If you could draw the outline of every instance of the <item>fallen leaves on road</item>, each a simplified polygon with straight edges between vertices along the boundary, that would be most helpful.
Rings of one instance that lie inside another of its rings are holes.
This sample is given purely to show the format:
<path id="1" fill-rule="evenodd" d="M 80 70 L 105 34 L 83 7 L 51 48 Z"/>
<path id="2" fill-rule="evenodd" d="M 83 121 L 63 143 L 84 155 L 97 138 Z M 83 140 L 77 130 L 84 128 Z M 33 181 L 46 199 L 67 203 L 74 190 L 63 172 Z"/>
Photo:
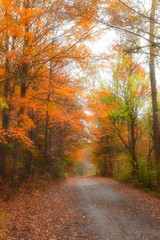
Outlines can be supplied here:
<path id="1" fill-rule="evenodd" d="M 88 240 L 93 240 L 98 239 L 95 230 L 93 220 L 89 219 L 84 211 L 85 201 L 86 201 L 75 186 L 75 179 L 70 178 L 66 181 L 59 183 L 53 183 L 44 191 L 38 190 L 28 193 L 24 188 L 7 202 L 0 201 L 0 239 L 11 240 L 81 240 L 79 239 Z M 107 200 L 107 194 L 104 199 L 99 199 L 93 203 L 101 209 L 102 204 L 105 211 L 105 205 L 112 210 L 122 215 L 126 212 L 131 215 L 133 219 L 139 217 L 146 221 L 146 223 L 151 219 L 147 216 L 152 216 L 155 228 L 159 229 L 160 215 L 160 200 L 153 197 L 148 194 L 136 189 L 130 187 L 113 179 L 97 178 L 93 179 L 106 187 L 103 189 L 109 189 L 111 202 Z M 114 227 L 115 222 L 113 222 L 112 215 L 107 215 L 108 223 L 106 227 L 110 229 Z M 98 190 L 91 183 L 94 181 L 88 181 L 90 192 Z M 128 234 L 133 234 L 136 236 L 135 226 L 133 225 L 129 230 Z M 112 234 L 115 240 L 116 229 Z M 121 195 L 120 200 L 114 198 Z M 117 230 L 121 231 L 122 229 Z"/>
<path id="2" fill-rule="evenodd" d="M 3 236 L 0 238 L 10 240 L 55 240 L 90 239 L 94 239 L 94 233 L 87 227 L 89 224 L 89 220 L 87 219 L 78 203 L 78 196 L 76 196 L 76 191 L 72 183 L 72 179 L 65 182 L 56 184 L 53 183 L 46 191 L 38 190 L 28 195 L 24 189 L 21 190 L 21 192 L 8 202 L 0 202 L 0 212 L 4 214 L 5 223 L 0 222 L 0 227 L 3 232 Z"/>

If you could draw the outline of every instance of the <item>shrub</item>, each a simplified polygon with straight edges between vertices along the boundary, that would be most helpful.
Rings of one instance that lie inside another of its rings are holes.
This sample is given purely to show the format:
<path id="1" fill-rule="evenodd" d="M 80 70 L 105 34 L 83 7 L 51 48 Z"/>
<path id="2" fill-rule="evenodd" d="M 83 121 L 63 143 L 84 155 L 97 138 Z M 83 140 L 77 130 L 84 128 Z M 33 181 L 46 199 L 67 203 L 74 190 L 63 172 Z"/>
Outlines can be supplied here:
<path id="1" fill-rule="evenodd" d="M 151 169 L 148 162 L 142 159 L 140 159 L 138 160 L 139 170 L 139 182 L 143 184 L 143 186 L 148 188 L 152 190 L 156 188 L 156 171 L 155 169 Z"/>
<path id="2" fill-rule="evenodd" d="M 130 182 L 132 181 L 131 170 L 132 172 L 132 167 L 130 158 L 127 154 L 123 152 L 123 153 L 118 154 L 116 158 L 115 159 L 113 169 L 113 176 L 118 180 L 124 182 Z"/>

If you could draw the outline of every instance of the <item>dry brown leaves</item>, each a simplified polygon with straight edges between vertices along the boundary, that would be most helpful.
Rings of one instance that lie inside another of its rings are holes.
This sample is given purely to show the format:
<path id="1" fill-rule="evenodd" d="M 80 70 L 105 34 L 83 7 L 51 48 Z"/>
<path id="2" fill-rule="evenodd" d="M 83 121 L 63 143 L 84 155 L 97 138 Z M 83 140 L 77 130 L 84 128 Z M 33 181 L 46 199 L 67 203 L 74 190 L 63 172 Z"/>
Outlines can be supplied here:
<path id="1" fill-rule="evenodd" d="M 77 194 L 71 179 L 67 181 L 62 183 L 54 183 L 49 186 L 47 190 L 44 191 L 40 190 L 36 190 L 29 194 L 24 190 L 26 189 L 21 189 L 21 192 L 15 196 L 8 202 L 0 202 L 0 210 L 1 214 L 0 220 L 1 236 L 0 238 L 8 240 L 55 240 L 90 239 L 94 239 L 94 233 L 90 231 L 88 227 L 90 223 L 88 219 L 85 217 L 83 212 L 79 204 Z"/>

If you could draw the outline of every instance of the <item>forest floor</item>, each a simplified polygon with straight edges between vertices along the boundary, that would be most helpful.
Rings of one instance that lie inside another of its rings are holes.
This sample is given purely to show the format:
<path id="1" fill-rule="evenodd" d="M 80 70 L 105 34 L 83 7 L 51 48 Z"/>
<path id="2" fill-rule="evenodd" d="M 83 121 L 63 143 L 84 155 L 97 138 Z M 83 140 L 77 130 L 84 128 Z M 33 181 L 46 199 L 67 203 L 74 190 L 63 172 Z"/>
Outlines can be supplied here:
<path id="1" fill-rule="evenodd" d="M 94 177 L 87 178 L 83 177 L 78 178 L 70 178 L 63 182 L 51 184 L 45 191 L 37 190 L 30 192 L 24 189 L 20 192 L 12 197 L 8 202 L 0 201 L 0 239 L 13 240 L 95 240 L 122 240 L 126 239 L 135 240 L 160 240 L 160 199 L 155 198 L 144 192 L 130 187 L 113 179 Z"/>

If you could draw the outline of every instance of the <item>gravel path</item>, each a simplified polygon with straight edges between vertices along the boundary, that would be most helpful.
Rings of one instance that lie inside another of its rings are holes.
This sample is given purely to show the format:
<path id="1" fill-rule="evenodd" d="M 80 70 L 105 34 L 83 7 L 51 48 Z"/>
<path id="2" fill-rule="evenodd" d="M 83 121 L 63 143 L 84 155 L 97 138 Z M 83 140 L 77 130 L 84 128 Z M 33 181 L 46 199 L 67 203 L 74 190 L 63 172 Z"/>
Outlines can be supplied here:
<path id="1" fill-rule="evenodd" d="M 126 239 L 135 240 L 160 240 L 160 222 L 159 218 L 160 210 L 160 203 L 158 200 L 151 197 L 146 194 L 128 187 L 113 180 L 107 179 L 98 178 L 94 179 L 84 178 L 80 178 L 76 180 L 76 186 L 80 191 L 84 199 L 84 207 L 87 214 L 92 220 L 92 225 L 94 222 L 94 228 L 98 236 L 94 239 L 101 240 L 122 240 Z"/>
<path id="2" fill-rule="evenodd" d="M 15 196 L 8 202 L 2 202 L 0 199 L 0 232 L 4 240 L 92 240 L 123 240 L 127 239 L 134 240 L 160 240 L 160 200 L 153 197 L 148 194 L 130 187 L 111 179 L 103 178 L 82 178 L 69 178 L 65 182 L 57 184 L 53 183 L 48 189 L 44 191 L 38 190 L 28 193 L 23 189 L 19 194 Z"/>

